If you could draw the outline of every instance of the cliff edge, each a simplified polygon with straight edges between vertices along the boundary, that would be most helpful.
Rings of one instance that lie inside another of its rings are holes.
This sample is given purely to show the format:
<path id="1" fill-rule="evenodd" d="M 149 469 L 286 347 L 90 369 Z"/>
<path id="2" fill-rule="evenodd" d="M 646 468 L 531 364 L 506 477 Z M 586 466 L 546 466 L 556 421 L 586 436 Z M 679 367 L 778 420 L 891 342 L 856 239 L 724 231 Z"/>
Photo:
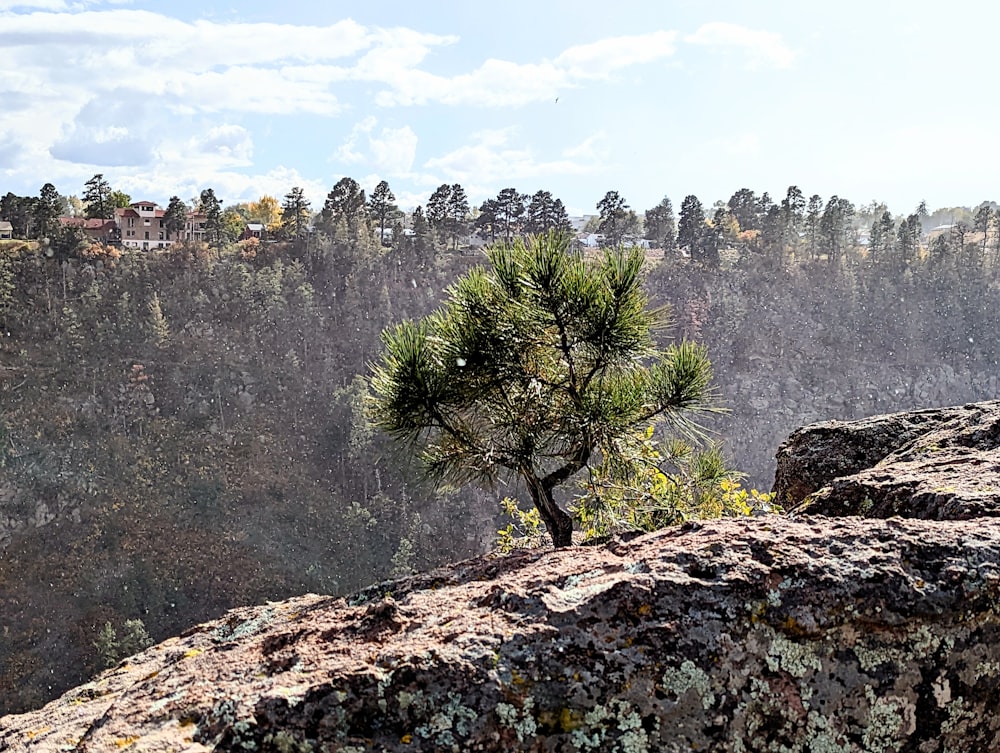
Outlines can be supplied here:
<path id="1" fill-rule="evenodd" d="M 0 751 L 501 751 L 802 751 L 939 751 L 1000 750 L 1000 518 L 957 520 L 804 515 L 708 521 L 595 547 L 529 551 L 472 560 L 400 581 L 384 583 L 343 600 L 311 595 L 231 612 L 141 653 L 37 711 L 0 719 Z M 798 489 L 837 487 L 818 471 Z"/>

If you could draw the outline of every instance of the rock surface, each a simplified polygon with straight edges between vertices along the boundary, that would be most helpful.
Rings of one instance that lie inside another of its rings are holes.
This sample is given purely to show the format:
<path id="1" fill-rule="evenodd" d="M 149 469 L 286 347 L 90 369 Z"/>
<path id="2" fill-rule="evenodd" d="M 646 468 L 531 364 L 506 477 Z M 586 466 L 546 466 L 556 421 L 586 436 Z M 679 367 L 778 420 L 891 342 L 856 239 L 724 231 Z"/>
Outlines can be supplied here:
<path id="1" fill-rule="evenodd" d="M 35 712 L 0 719 L 0 750 L 5 751 L 440 751 L 840 751 L 983 751 L 1000 749 L 1000 520 L 948 521 L 762 517 L 698 524 L 597 547 L 527 552 L 476 560 L 370 589 L 349 600 L 310 596 L 235 611 L 152 648 Z"/>
<path id="2" fill-rule="evenodd" d="M 833 421 L 811 425 L 797 431 L 779 448 L 774 489 L 778 503 L 791 512 L 832 516 L 851 515 L 886 518 L 894 515 L 935 520 L 955 520 L 1000 516 L 1000 401 L 991 401 L 957 407 L 891 414 L 852 422 Z"/>

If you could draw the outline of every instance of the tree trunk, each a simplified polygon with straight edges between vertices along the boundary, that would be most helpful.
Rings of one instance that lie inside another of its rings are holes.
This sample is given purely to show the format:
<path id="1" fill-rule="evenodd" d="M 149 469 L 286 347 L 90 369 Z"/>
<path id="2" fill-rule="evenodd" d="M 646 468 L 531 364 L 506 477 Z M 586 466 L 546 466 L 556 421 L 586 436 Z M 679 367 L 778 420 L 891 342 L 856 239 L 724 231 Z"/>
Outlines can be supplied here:
<path id="1" fill-rule="evenodd" d="M 556 548 L 571 546 L 573 525 L 571 516 L 560 508 L 554 501 L 551 492 L 551 488 L 546 486 L 535 474 L 523 469 L 522 473 L 535 506 L 543 520 Z"/>

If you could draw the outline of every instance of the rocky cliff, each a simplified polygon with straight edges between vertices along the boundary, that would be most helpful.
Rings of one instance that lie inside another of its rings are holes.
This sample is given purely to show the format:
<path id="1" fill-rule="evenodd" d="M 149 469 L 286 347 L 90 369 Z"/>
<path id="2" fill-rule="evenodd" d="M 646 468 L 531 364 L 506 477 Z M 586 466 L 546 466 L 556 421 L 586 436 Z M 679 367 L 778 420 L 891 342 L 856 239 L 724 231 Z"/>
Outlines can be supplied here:
<path id="1" fill-rule="evenodd" d="M 309 596 L 235 611 L 143 652 L 36 712 L 0 719 L 0 751 L 81 750 L 411 751 L 415 750 L 650 751 L 983 751 L 1000 749 L 1000 547 L 1000 519 L 945 520 L 950 510 L 969 518 L 976 508 L 939 506 L 931 519 L 771 516 L 697 524 L 591 548 L 526 551 L 508 557 L 483 558 L 368 589 L 349 599 Z M 894 453 L 903 462 L 923 446 L 918 437 L 936 437 L 934 447 L 965 449 L 958 436 L 988 446 L 996 404 L 873 419 L 863 424 L 813 426 L 792 438 L 779 461 L 778 491 L 834 499 L 840 474 L 858 474 Z M 817 464 L 834 449 L 845 454 L 823 470 Z"/>
<path id="2" fill-rule="evenodd" d="M 793 512 L 826 515 L 858 515 L 883 518 L 896 516 L 941 520 L 1000 516 L 1000 400 L 962 406 L 892 414 L 853 422 L 833 421 L 812 425 L 796 431 L 778 450 L 775 492 L 779 503 Z"/>

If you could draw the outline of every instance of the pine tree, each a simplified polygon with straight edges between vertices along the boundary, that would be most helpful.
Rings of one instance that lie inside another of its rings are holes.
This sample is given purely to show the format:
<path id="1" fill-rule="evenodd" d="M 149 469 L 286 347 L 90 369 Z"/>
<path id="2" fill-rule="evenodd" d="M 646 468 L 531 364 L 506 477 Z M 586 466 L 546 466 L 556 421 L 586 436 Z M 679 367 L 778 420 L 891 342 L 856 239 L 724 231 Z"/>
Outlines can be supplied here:
<path id="1" fill-rule="evenodd" d="M 704 239 L 707 231 L 706 226 L 706 220 L 703 205 L 695 195 L 687 195 L 682 202 L 678 221 L 677 240 L 678 248 L 686 249 L 692 259 L 702 260 L 704 256 Z"/>
<path id="2" fill-rule="evenodd" d="M 177 196 L 172 196 L 165 211 L 163 219 L 164 227 L 168 234 L 168 238 L 175 240 L 179 240 L 184 230 L 187 220 L 187 205 Z"/>
<path id="3" fill-rule="evenodd" d="M 304 191 L 301 187 L 293 187 L 285 197 L 282 206 L 281 220 L 288 234 L 295 239 L 303 238 L 306 234 L 310 217 L 310 202 L 305 198 Z"/>
<path id="4" fill-rule="evenodd" d="M 111 200 L 112 187 L 102 174 L 97 174 L 85 183 L 85 190 L 83 196 L 83 201 L 85 205 L 85 217 L 89 218 L 110 219 L 114 216 L 114 206 Z"/>
<path id="5" fill-rule="evenodd" d="M 162 310 L 158 294 L 154 293 L 148 305 L 149 313 L 150 317 L 149 324 L 152 341 L 157 348 L 164 348 L 168 341 L 170 336 L 169 327 Z"/>
<path id="6" fill-rule="evenodd" d="M 563 202 L 559 199 L 553 197 L 550 192 L 540 190 L 531 197 L 526 212 L 525 229 L 528 234 L 542 234 L 550 231 L 563 232 L 572 232 L 572 226 Z"/>
<path id="7" fill-rule="evenodd" d="M 588 261 L 569 253 L 570 236 L 549 234 L 487 252 L 491 267 L 474 269 L 451 286 L 445 306 L 418 322 L 408 321 L 383 332 L 384 351 L 372 377 L 372 420 L 392 436 L 418 448 L 420 461 L 431 477 L 441 482 L 495 481 L 500 477 L 519 477 L 525 485 L 557 548 L 571 544 L 572 517 L 554 501 L 553 490 L 586 467 L 593 457 L 615 458 L 619 439 L 647 421 L 665 419 L 684 427 L 692 413 L 706 408 L 711 371 L 704 349 L 688 342 L 659 349 L 650 334 L 665 322 L 665 309 L 649 309 L 642 285 L 643 252 L 608 251 L 600 261 Z"/>
<path id="8" fill-rule="evenodd" d="M 368 209 L 371 215 L 377 222 L 379 233 L 379 241 L 386 246 L 385 232 L 386 228 L 399 211 L 398 207 L 395 203 L 395 196 L 391 190 L 387 181 L 383 180 L 378 183 L 371 196 L 368 203 Z"/>
<path id="9" fill-rule="evenodd" d="M 664 197 L 657 205 L 645 213 L 644 236 L 654 246 L 663 249 L 665 253 L 675 249 L 677 228 L 671 201 L 668 197 Z"/>

